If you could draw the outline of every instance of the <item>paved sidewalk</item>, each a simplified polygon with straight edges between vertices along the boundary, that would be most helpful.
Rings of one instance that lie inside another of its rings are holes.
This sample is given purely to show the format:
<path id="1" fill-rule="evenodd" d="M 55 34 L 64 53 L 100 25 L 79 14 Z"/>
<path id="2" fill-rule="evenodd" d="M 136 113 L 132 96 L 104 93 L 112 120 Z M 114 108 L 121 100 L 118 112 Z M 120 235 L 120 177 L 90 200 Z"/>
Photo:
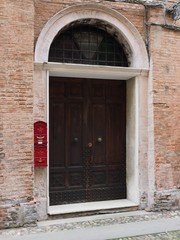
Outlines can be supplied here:
<path id="1" fill-rule="evenodd" d="M 3 240 L 57 240 L 59 239 L 64 240 L 96 240 L 119 239 L 135 240 L 136 239 L 156 239 L 167 239 L 180 240 L 180 211 L 173 212 L 155 213 L 147 213 L 143 211 L 135 211 L 137 212 L 121 213 L 100 215 L 76 218 L 55 220 L 40 222 L 37 227 L 14 229 L 0 231 L 0 239 Z"/>

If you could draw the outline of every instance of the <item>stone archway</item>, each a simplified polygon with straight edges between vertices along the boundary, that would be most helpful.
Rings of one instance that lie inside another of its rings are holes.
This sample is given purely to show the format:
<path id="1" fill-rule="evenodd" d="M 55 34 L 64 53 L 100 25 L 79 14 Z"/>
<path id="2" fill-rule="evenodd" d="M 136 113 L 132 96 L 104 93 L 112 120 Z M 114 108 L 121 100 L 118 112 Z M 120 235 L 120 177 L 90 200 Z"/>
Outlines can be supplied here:
<path id="1" fill-rule="evenodd" d="M 137 30 L 134 26 L 129 20 L 119 13 L 114 10 L 105 7 L 100 5 L 90 4 L 81 4 L 74 6 L 70 7 L 60 12 L 59 12 L 48 21 L 42 30 L 37 41 L 35 52 L 35 62 L 48 62 L 48 58 L 49 50 L 51 44 L 54 38 L 61 29 L 73 22 L 78 21 L 85 19 L 95 19 L 94 24 L 98 20 L 108 24 L 112 29 L 116 29 L 117 33 L 128 43 L 129 47 L 132 52 L 131 57 L 131 67 L 142 68 L 148 69 L 149 67 L 148 61 L 148 57 L 145 45 L 142 38 Z"/>
<path id="2" fill-rule="evenodd" d="M 88 73 L 86 71 L 93 72 L 95 78 L 103 78 L 107 72 L 107 68 L 96 68 L 80 66 L 70 66 L 65 64 L 54 65 L 48 63 L 48 56 L 51 43 L 60 30 L 76 21 L 81 21 L 85 19 L 91 20 L 93 25 L 98 21 L 107 25 L 107 31 L 114 30 L 119 38 L 123 39 L 123 43 L 127 45 L 127 51 L 129 51 L 130 64 L 130 68 L 120 68 L 116 69 L 112 68 L 108 68 L 108 75 L 110 79 L 122 79 L 127 80 L 127 135 L 127 199 L 136 205 L 139 205 L 140 201 L 140 192 L 142 192 L 141 185 L 148 186 L 148 179 L 142 173 L 140 178 L 139 176 L 139 172 L 143 166 L 147 166 L 147 159 L 144 159 L 144 155 L 147 155 L 148 149 L 147 121 L 148 75 L 148 70 L 149 66 L 148 57 L 145 45 L 138 31 L 129 20 L 119 13 L 113 10 L 100 5 L 90 4 L 82 4 L 70 7 L 58 13 L 49 20 L 41 32 L 38 39 L 35 50 L 35 83 L 37 80 L 37 90 L 40 80 L 43 88 L 42 93 L 35 94 L 35 102 L 44 105 L 48 112 L 48 104 L 46 100 L 46 88 L 48 85 L 49 75 L 56 76 L 63 76 L 72 77 L 73 75 L 88 78 Z M 43 112 L 39 114 L 37 107 L 35 111 L 35 116 L 42 116 L 43 120 L 48 121 L 48 115 Z M 44 198 L 44 209 L 48 198 L 48 192 L 47 188 L 43 190 L 47 192 L 47 198 Z M 69 208 L 61 211 L 66 212 L 73 212 L 74 210 L 68 207 Z M 35 177 L 42 182 L 37 171 L 35 173 Z M 45 172 L 41 178 L 47 178 Z M 120 207 L 121 203 L 117 203 L 116 207 Z M 91 210 L 97 210 L 92 207 Z M 145 173 L 148 169 L 144 169 Z M 53 213 L 53 210 L 48 212 Z"/>

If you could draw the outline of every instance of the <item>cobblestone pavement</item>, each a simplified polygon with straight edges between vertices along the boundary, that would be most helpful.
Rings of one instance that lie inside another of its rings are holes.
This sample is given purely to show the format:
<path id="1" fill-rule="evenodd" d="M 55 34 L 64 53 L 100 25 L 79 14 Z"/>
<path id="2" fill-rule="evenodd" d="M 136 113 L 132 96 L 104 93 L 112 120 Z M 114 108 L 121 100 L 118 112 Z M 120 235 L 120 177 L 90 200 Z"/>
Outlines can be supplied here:
<path id="1" fill-rule="evenodd" d="M 110 240 L 180 240 L 180 231 L 175 231 L 171 232 L 163 233 L 156 234 L 152 234 L 140 236 L 132 237 L 127 237 L 112 239 L 107 239 Z M 21 234 L 16 234 L 19 235 Z"/>
<path id="2" fill-rule="evenodd" d="M 175 231 L 173 232 L 162 233 L 154 234 L 147 235 L 132 237 L 128 237 L 122 238 L 110 239 L 113 240 L 180 240 L 180 231 Z"/>
<path id="3" fill-rule="evenodd" d="M 48 224 L 44 226 L 40 225 L 28 227 L 16 228 L 10 229 L 0 230 L 0 239 L 2 235 L 3 236 L 20 236 L 29 234 L 40 233 L 51 232 L 55 232 L 63 230 L 69 230 L 81 228 L 85 228 L 103 226 L 111 225 L 116 224 L 123 224 L 127 223 L 144 221 L 161 219 L 164 218 L 175 218 L 180 216 L 180 211 L 174 211 L 154 212 L 146 213 L 141 211 L 138 215 L 138 213 L 134 215 L 127 215 L 113 214 L 113 218 L 111 213 L 110 217 L 109 218 L 107 214 L 106 216 L 108 217 L 104 218 L 103 219 L 103 215 L 97 215 L 101 217 L 97 218 L 88 220 L 75 221 L 64 223 L 63 222 L 56 224 L 48 225 Z M 147 235 L 143 236 L 134 237 L 130 237 L 114 239 L 112 240 L 121 240 L 119 239 L 128 240 L 157 240 L 161 239 L 166 240 L 180 240 L 180 229 L 179 231 L 163 233 Z"/>

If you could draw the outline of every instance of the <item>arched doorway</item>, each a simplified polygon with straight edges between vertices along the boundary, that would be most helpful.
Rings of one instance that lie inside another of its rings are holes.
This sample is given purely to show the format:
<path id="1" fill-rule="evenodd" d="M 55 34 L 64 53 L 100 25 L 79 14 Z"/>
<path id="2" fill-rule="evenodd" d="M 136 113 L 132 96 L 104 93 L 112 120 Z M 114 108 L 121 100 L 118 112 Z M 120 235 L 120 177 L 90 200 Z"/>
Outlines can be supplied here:
<path id="1" fill-rule="evenodd" d="M 120 81 L 96 79 L 92 79 L 90 77 L 85 79 L 79 78 L 70 78 L 50 77 L 49 86 L 49 181 L 50 205 L 110 200 L 121 199 L 126 199 L 126 94 L 126 82 L 122 80 Z M 84 24 L 76 25 L 65 30 L 57 35 L 51 45 L 49 55 L 49 62 L 73 63 L 80 64 L 115 66 L 128 66 L 127 58 L 121 44 L 107 32 L 90 25 Z"/>
<path id="2" fill-rule="evenodd" d="M 126 98 L 126 198 L 136 205 L 139 205 L 139 199 L 140 190 L 139 186 L 144 179 L 139 179 L 139 167 L 145 164 L 141 162 L 144 161 L 144 154 L 147 154 L 147 146 L 144 139 L 147 139 L 146 124 L 147 124 L 146 117 L 147 105 L 146 107 L 147 97 L 147 88 L 148 58 L 144 43 L 136 28 L 125 18 L 120 14 L 115 11 L 99 5 L 89 4 L 83 4 L 81 5 L 71 7 L 59 13 L 49 20 L 41 33 L 37 42 L 35 54 L 35 64 L 36 68 L 35 77 L 38 81 L 41 77 L 45 85 L 49 88 L 49 76 L 54 78 L 55 77 L 82 78 L 86 80 L 90 78 L 93 79 L 112 80 L 125 81 L 127 97 Z M 100 26 L 99 29 L 104 30 L 112 36 L 113 35 L 118 42 L 123 44 L 128 61 L 128 67 L 94 65 L 48 62 L 49 51 L 51 44 L 57 35 L 70 28 L 76 23 L 81 24 L 85 22 L 92 26 Z M 73 209 L 69 207 L 63 210 L 63 208 L 57 210 L 56 213 L 80 211 L 85 211 L 81 204 L 80 208 Z M 118 200 L 117 205 L 106 204 L 106 206 L 100 204 L 100 209 L 120 207 L 121 203 Z M 42 116 L 49 122 L 48 115 L 45 116 L 42 112 Z M 51 213 L 54 211 L 50 206 L 48 212 Z M 143 139 L 143 145 L 140 145 L 141 139 Z M 95 210 L 94 206 L 92 206 L 91 210 Z M 47 194 L 49 199 L 49 191 L 48 189 Z M 141 119 L 141 130 L 139 125 Z M 102 28 L 104 24 L 105 29 Z M 47 108 L 49 112 L 48 103 Z M 49 177 L 48 179 L 48 186 L 49 184 Z M 88 203 L 88 210 L 90 206 Z"/>

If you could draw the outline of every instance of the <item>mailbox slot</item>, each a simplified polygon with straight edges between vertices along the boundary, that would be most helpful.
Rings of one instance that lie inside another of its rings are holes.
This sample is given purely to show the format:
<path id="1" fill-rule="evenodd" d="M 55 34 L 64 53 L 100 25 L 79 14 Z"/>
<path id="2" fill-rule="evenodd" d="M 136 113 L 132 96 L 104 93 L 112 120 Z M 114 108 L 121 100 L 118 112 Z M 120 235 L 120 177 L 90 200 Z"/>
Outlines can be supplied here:
<path id="1" fill-rule="evenodd" d="M 34 123 L 34 144 L 37 145 L 37 144 L 39 145 L 43 144 L 47 145 L 47 123 L 46 123 L 42 121 L 37 121 L 39 122 Z"/>
<path id="2" fill-rule="evenodd" d="M 35 146 L 34 151 L 34 165 L 37 167 L 46 167 L 47 165 L 47 146 L 39 145 L 41 146 Z"/>
<path id="3" fill-rule="evenodd" d="M 34 123 L 34 166 L 39 167 L 46 167 L 47 165 L 47 125 L 46 123 L 42 121 L 39 121 Z"/>

